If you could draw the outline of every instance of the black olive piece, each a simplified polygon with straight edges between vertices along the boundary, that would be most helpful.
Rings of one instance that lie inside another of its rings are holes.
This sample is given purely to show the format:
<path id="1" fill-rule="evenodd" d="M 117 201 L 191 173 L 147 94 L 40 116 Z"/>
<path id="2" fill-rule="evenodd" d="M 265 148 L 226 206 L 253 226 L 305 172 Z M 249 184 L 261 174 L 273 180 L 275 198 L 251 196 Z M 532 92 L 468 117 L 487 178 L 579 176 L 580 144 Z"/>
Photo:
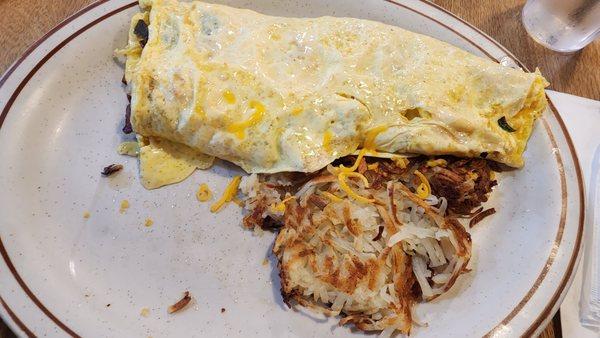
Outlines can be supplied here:
<path id="1" fill-rule="evenodd" d="M 501 128 L 506 131 L 511 133 L 516 131 L 517 130 L 510 126 L 506 120 L 505 116 L 502 116 L 502 117 L 498 119 L 498 123 Z"/>
<path id="2" fill-rule="evenodd" d="M 125 134 L 129 134 L 133 132 L 133 130 L 131 122 L 131 106 L 129 103 L 126 108 L 125 117 L 125 124 L 122 130 Z"/>
<path id="3" fill-rule="evenodd" d="M 136 36 L 140 39 L 140 44 L 142 48 L 144 48 L 148 40 L 149 34 L 148 26 L 144 20 L 138 20 L 135 27 L 134 28 L 134 32 Z"/>

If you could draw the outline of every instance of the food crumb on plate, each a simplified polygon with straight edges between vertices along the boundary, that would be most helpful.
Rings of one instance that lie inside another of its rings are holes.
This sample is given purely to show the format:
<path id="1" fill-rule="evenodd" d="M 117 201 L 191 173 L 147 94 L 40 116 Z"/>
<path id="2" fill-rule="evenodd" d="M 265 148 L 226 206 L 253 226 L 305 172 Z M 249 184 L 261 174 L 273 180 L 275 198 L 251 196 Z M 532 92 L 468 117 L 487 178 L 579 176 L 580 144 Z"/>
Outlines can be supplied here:
<path id="1" fill-rule="evenodd" d="M 153 221 L 151 218 L 147 218 L 145 221 L 144 225 L 147 227 L 148 227 L 152 226 L 154 222 Z"/>
<path id="2" fill-rule="evenodd" d="M 140 314 L 140 315 L 144 317 L 148 317 L 150 313 L 150 310 L 146 307 L 145 307 L 141 309 Z"/>
<path id="3" fill-rule="evenodd" d="M 267 257 L 266 256 L 262 262 L 263 267 L 264 266 L 268 265 L 268 261 L 269 262 Z"/>
<path id="4" fill-rule="evenodd" d="M 134 141 L 128 141 L 126 142 L 122 142 L 118 147 L 117 152 L 122 155 L 126 155 L 135 157 L 139 155 L 140 148 L 138 142 Z"/>
<path id="5" fill-rule="evenodd" d="M 174 304 L 169 306 L 167 310 L 169 314 L 172 314 L 181 310 L 187 306 L 191 300 L 191 296 L 189 291 L 185 291 L 184 294 L 183 298 Z"/>
<path id="6" fill-rule="evenodd" d="M 83 218 L 87 219 L 90 218 L 91 215 L 89 211 L 84 211 L 83 214 Z"/>
<path id="7" fill-rule="evenodd" d="M 221 313 L 223 313 L 227 310 L 225 308 L 221 308 Z"/>
<path id="8" fill-rule="evenodd" d="M 120 206 L 119 212 L 122 214 L 130 207 L 129 201 L 125 199 L 121 201 Z"/>
<path id="9" fill-rule="evenodd" d="M 119 164 L 111 164 L 111 165 L 104 167 L 102 173 L 101 171 L 101 175 L 106 177 L 110 176 L 115 173 L 123 169 L 123 165 Z"/>
<path id="10" fill-rule="evenodd" d="M 201 202 L 205 202 L 211 199 L 212 195 L 212 193 L 206 183 L 202 183 L 199 187 L 197 192 L 196 193 L 196 198 Z"/>

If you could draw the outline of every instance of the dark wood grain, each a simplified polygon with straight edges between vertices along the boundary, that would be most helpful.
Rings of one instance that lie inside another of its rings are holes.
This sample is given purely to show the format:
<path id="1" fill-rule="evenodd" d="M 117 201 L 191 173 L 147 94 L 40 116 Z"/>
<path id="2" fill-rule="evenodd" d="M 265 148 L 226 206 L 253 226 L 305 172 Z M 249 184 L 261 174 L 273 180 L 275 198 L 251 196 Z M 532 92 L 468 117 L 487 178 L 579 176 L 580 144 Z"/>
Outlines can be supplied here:
<path id="1" fill-rule="evenodd" d="M 521 9 L 525 0 L 434 0 L 438 5 L 449 10 L 477 27 L 504 45 L 531 69 L 538 67 L 550 82 L 552 89 L 598 100 L 600 96 L 600 41 L 596 41 L 582 51 L 572 54 L 560 54 L 545 49 L 528 37 L 521 23 Z M 4 72 L 26 49 L 44 34 L 68 16 L 92 2 L 94 0 L 62 0 L 58 1 L 38 0 L 0 0 L 0 37 L 0 72 Z M 550 324 L 540 336 L 546 338 L 561 337 L 560 326 Z M 0 335 L 4 336 L 7 331 L 6 326 L 0 326 Z"/>
<path id="2" fill-rule="evenodd" d="M 93 2 L 93 0 L 61 0 L 57 1 L 37 0 L 0 0 L 0 42 L 0 72 L 2 73 L 32 44 L 52 28 L 69 16 L 78 10 Z"/>

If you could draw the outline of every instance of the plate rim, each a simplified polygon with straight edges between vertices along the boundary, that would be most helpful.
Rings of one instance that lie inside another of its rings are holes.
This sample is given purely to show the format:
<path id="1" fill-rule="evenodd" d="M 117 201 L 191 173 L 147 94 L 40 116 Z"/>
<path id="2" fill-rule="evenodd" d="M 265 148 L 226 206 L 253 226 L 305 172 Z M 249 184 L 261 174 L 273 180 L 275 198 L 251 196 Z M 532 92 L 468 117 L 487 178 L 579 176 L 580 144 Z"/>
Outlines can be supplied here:
<path id="1" fill-rule="evenodd" d="M 585 213 L 585 194 L 580 163 L 571 137 L 562 119 L 550 97 L 546 95 L 549 109 L 556 120 L 565 139 L 576 176 L 579 204 L 579 216 L 577 232 L 573 246 L 573 250 L 566 266 L 566 270 L 556 288 L 541 312 L 531 323 L 523 335 L 528 337 L 539 331 L 543 323 L 548 320 L 557 309 L 559 304 L 572 280 L 575 268 L 581 256 L 582 239 Z M 72 40 L 105 19 L 137 5 L 137 1 L 132 1 L 107 12 L 87 23 L 56 44 L 39 60 L 32 66 L 27 74 L 19 83 L 5 104 L 0 115 L 0 129 L 12 105 L 32 76 L 57 52 Z M 62 21 L 28 47 L 26 51 L 0 76 L 0 90 L 13 73 L 34 51 L 50 37 L 75 20 L 96 7 L 115 0 L 97 0 L 76 12 Z M 66 333 L 74 337 L 80 336 L 76 333 L 48 310 L 26 285 L 13 264 L 0 237 L 0 252 L 5 263 L 21 288 L 33 303 L 53 322 Z M 475 32 L 504 53 L 522 69 L 530 71 L 512 52 L 481 30 L 444 8 L 427 0 L 419 0 L 419 3 L 427 5 L 440 12 L 451 17 Z M 534 284 L 524 297 L 504 319 L 488 332 L 485 336 L 493 336 L 503 326 L 509 323 L 522 309 L 533 295 L 551 267 L 553 256 L 552 250 L 548 259 L 550 265 L 546 264 L 534 282 Z M 432 21 L 457 35 L 494 61 L 501 62 L 496 57 L 488 52 L 482 45 L 453 28 L 419 10 L 393 0 L 382 0 L 388 3 L 407 9 Z M 565 182 L 564 165 L 561 154 L 557 152 L 556 157 L 561 175 L 561 186 L 563 205 L 558 232 L 554 244 L 562 235 L 567 218 L 564 211 L 568 193 Z M 36 336 L 12 310 L 0 294 L 0 303 L 14 323 L 20 329 L 28 336 Z M 541 120 L 553 146 L 557 146 L 555 137 L 547 120 L 542 116 Z"/>

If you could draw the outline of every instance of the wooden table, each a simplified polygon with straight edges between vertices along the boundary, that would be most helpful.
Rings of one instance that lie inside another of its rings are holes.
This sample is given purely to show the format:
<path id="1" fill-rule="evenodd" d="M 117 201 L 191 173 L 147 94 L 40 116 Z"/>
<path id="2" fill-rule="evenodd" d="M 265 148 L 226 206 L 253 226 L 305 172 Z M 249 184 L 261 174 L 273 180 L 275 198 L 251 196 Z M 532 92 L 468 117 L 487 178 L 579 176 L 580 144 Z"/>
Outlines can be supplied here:
<path id="1" fill-rule="evenodd" d="M 572 54 L 559 54 L 545 49 L 528 37 L 521 23 L 520 12 L 525 0 L 435 0 L 434 2 L 456 14 L 476 26 L 508 48 L 530 69 L 538 67 L 551 83 L 551 89 L 589 98 L 600 100 L 600 41 L 596 41 L 580 52 Z M 5 71 L 25 50 L 31 44 L 58 23 L 94 0 L 64 0 L 58 1 L 36 0 L 2 0 L 0 4 L 0 43 L 0 73 Z M 541 337 L 550 337 L 561 336 L 559 319 L 557 315 L 554 320 L 543 333 Z M 0 333 L 6 332 L 4 328 L 0 328 Z"/>

